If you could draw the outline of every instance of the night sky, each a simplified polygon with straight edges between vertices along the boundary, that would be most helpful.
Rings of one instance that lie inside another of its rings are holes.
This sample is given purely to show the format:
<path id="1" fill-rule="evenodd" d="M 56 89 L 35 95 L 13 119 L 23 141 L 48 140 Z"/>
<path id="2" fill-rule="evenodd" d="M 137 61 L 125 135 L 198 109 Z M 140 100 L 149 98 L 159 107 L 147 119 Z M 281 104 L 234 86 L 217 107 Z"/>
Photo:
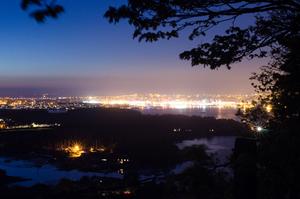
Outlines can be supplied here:
<path id="1" fill-rule="evenodd" d="M 99 0 L 60 0 L 66 11 L 58 20 L 49 20 L 43 24 L 38 24 L 20 8 L 20 0 L 0 0 L 1 4 L 0 9 L 0 96 L 9 95 L 22 96 L 48 92 L 54 95 L 111 95 L 154 92 L 170 94 L 225 93 L 235 94 L 240 93 L 249 93 L 253 91 L 249 79 L 251 72 L 257 71 L 258 66 L 263 65 L 261 60 L 244 61 L 233 66 L 232 70 L 222 69 L 214 71 L 200 67 L 191 67 L 189 62 L 183 61 L 178 58 L 178 54 L 182 51 L 196 46 L 198 42 L 209 40 L 214 33 L 221 33 L 224 27 L 219 27 L 213 30 L 207 38 L 202 38 L 195 41 L 189 41 L 183 33 L 181 38 L 168 41 L 160 41 L 156 43 L 140 43 L 132 38 L 132 28 L 125 22 L 116 25 L 110 24 L 102 17 L 109 4 L 118 5 L 123 1 Z M 240 19 L 239 23 L 246 25 L 252 22 L 252 17 L 248 16 Z"/>

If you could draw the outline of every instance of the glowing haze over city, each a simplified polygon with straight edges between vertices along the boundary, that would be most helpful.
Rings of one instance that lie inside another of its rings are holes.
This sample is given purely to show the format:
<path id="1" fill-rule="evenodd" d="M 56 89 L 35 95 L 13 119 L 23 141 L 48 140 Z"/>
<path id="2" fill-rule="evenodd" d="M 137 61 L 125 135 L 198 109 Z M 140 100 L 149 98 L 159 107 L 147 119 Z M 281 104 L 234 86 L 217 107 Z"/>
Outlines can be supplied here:
<path id="1" fill-rule="evenodd" d="M 0 97 L 10 96 L 17 97 L 25 97 L 40 96 L 45 93 L 54 96 L 81 96 L 128 95 L 133 93 L 146 94 L 151 93 L 170 94 L 174 95 L 181 94 L 189 95 L 206 94 L 249 94 L 253 93 L 249 78 L 251 74 L 263 63 L 255 60 L 242 62 L 234 65 L 230 71 L 224 68 L 213 71 L 207 68 L 199 67 L 191 67 L 189 62 L 181 61 L 177 55 L 184 50 L 194 47 L 194 42 L 190 41 L 184 36 L 179 39 L 161 41 L 154 43 L 141 43 L 131 38 L 132 28 L 124 22 L 116 26 L 108 23 L 102 16 L 111 1 L 103 1 L 91 0 L 82 8 L 80 1 L 61 1 L 69 10 L 58 20 L 50 20 L 43 24 L 38 24 L 20 9 L 19 1 L 5 1 L 0 8 L 0 24 L 2 28 L 0 35 L 1 46 L 0 51 Z M 243 23 L 251 23 L 247 18 L 243 18 Z M 123 1 L 115 1 L 116 6 Z M 218 28 L 212 31 L 222 31 Z M 205 39 L 210 39 L 209 35 Z"/>

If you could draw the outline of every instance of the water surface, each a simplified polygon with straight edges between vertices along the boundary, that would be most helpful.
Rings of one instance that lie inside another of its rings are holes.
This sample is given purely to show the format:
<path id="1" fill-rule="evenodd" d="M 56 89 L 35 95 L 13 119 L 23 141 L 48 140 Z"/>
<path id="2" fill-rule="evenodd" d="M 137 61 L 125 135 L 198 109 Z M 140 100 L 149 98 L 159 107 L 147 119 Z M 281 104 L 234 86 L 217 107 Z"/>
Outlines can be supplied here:
<path id="1" fill-rule="evenodd" d="M 144 109 L 140 111 L 144 114 L 152 114 L 150 115 L 156 114 L 160 115 L 167 114 L 177 114 L 191 116 L 211 117 L 215 117 L 217 119 L 233 119 L 238 121 L 239 119 L 236 115 L 237 109 L 233 108 L 223 108 L 211 107 L 208 107 L 204 108 L 199 108 L 179 109 L 156 109 L 154 108 Z"/>
<path id="2" fill-rule="evenodd" d="M 56 184 L 60 180 L 64 178 L 72 180 L 78 180 L 84 176 L 93 176 L 106 177 L 117 178 L 121 179 L 122 175 L 116 172 L 103 173 L 95 172 L 84 172 L 76 170 L 65 171 L 57 169 L 56 167 L 48 164 L 38 167 L 31 162 L 22 160 L 13 160 L 6 158 L 0 158 L 0 169 L 5 170 L 8 176 L 14 176 L 23 178 L 28 180 L 16 183 L 14 184 L 22 186 L 31 186 L 38 183 L 49 184 Z"/>

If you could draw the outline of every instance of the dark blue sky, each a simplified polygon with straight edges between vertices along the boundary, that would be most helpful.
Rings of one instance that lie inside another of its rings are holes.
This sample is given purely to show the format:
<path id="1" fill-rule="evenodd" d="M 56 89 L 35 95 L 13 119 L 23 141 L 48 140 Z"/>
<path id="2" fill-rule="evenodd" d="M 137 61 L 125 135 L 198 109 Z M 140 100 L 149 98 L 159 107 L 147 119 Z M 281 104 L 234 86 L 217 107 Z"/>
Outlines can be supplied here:
<path id="1" fill-rule="evenodd" d="M 185 37 L 179 39 L 154 43 L 141 43 L 131 38 L 132 27 L 128 26 L 125 22 L 117 25 L 110 24 L 102 17 L 109 4 L 118 5 L 123 1 L 99 0 L 60 0 L 67 11 L 57 20 L 51 20 L 43 24 L 38 24 L 25 12 L 20 9 L 20 0 L 1 0 L 0 15 L 0 95 L 23 95 L 27 93 L 48 92 L 61 95 L 71 95 L 75 94 L 86 95 L 96 95 L 157 92 L 164 93 L 246 93 L 252 91 L 248 78 L 252 72 L 256 71 L 260 63 L 256 61 L 248 61 L 236 64 L 230 72 L 225 69 L 213 71 L 199 67 L 192 68 L 188 62 L 182 61 L 178 58 L 178 54 L 182 51 L 196 46 L 198 41 L 204 41 L 210 37 L 191 42 Z M 241 23 L 247 23 L 251 21 L 250 17 L 243 18 Z M 223 26 L 211 32 L 213 33 L 220 32 Z"/>

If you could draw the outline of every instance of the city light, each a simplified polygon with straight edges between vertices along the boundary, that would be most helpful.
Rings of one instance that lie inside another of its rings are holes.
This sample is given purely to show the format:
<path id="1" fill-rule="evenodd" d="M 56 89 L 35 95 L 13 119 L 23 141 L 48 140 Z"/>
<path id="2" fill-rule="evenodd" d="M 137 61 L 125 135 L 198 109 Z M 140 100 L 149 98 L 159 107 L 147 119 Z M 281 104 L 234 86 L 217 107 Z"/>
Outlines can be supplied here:
<path id="1" fill-rule="evenodd" d="M 82 156 L 83 154 L 100 153 L 104 153 L 113 149 L 102 145 L 98 145 L 97 143 L 92 145 L 89 145 L 81 141 L 65 141 L 61 143 L 56 147 L 57 152 L 58 151 L 61 151 L 65 153 L 71 158 L 78 158 Z M 107 159 L 102 159 L 102 161 L 107 161 Z"/>
<path id="2" fill-rule="evenodd" d="M 50 113 L 65 113 L 70 110 L 81 108 L 108 107 L 131 108 L 146 109 L 150 108 L 169 109 L 190 109 L 199 108 L 204 109 L 212 107 L 221 109 L 224 108 L 236 108 L 240 107 L 244 109 L 251 107 L 251 101 L 255 99 L 257 95 L 244 95 L 240 94 L 236 95 L 215 95 L 211 94 L 195 95 L 167 95 L 151 93 L 149 94 L 139 94 L 108 96 L 94 96 L 72 97 L 35 98 L 0 98 L 0 109 L 46 109 Z M 266 108 L 267 112 L 272 110 L 272 106 L 267 106 Z"/>
<path id="3" fill-rule="evenodd" d="M 260 132 L 264 129 L 260 126 L 257 126 L 256 128 L 257 132 Z"/>
<path id="4" fill-rule="evenodd" d="M 101 102 L 97 100 L 86 100 L 84 101 L 83 102 L 83 103 L 94 104 L 100 104 Z"/>
<path id="5" fill-rule="evenodd" d="M 4 120 L 2 119 L 0 119 L 0 129 L 6 129 L 7 127 L 7 126 Z"/>
<path id="6" fill-rule="evenodd" d="M 270 104 L 269 103 L 266 107 L 266 110 L 269 114 L 272 110 L 272 105 Z"/>
<path id="7" fill-rule="evenodd" d="M 83 150 L 83 146 L 81 144 L 77 143 L 75 143 L 75 144 L 66 148 L 65 147 L 65 151 L 69 154 L 69 157 L 73 158 L 77 158 L 83 156 L 81 155 L 86 152 Z"/>
<path id="8" fill-rule="evenodd" d="M 222 108 L 236 108 L 240 107 L 247 108 L 252 107 L 250 102 L 255 96 L 250 97 L 247 95 L 223 95 L 225 96 L 217 95 L 202 96 L 196 95 L 197 96 L 183 95 L 158 95 L 152 94 L 140 95 L 136 94 L 134 95 L 113 96 L 97 97 L 88 97 L 88 99 L 83 101 L 83 103 L 90 104 L 98 104 L 102 106 L 109 107 L 129 107 L 142 109 L 149 108 L 174 109 L 186 109 L 201 108 L 203 109 L 211 107 Z"/>
<path id="9" fill-rule="evenodd" d="M 129 190 L 127 190 L 123 191 L 124 196 L 125 195 L 129 195 L 133 193 Z"/>

